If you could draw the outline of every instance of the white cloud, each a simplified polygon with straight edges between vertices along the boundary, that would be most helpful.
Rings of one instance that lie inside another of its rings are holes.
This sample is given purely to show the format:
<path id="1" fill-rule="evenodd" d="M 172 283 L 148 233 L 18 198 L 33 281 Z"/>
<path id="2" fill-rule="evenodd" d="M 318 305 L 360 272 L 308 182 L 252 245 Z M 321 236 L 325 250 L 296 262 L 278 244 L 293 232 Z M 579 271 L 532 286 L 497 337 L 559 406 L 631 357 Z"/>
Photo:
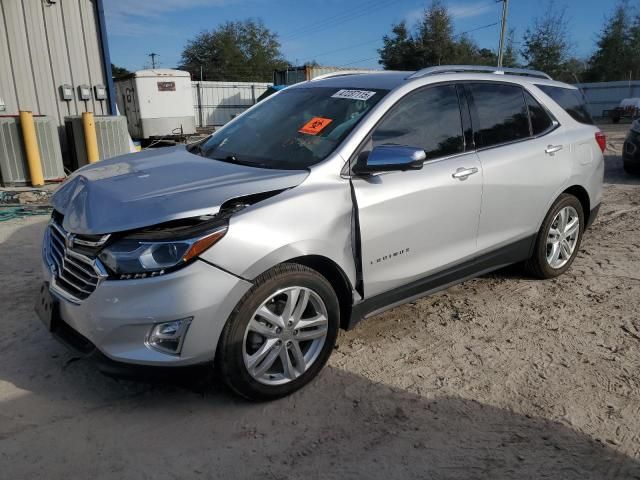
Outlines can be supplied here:
<path id="1" fill-rule="evenodd" d="M 489 4 L 485 1 L 473 2 L 475 3 L 453 5 L 449 7 L 449 12 L 454 19 L 469 18 L 480 16 L 495 9 L 495 4 Z"/>
<path id="2" fill-rule="evenodd" d="M 461 4 L 449 4 L 445 3 L 453 20 L 465 19 L 480 16 L 495 10 L 495 6 L 493 3 L 489 3 L 485 0 L 481 0 L 476 2 Z M 408 26 L 412 26 L 421 21 L 424 15 L 425 7 L 412 9 L 403 16 Z"/>
<path id="3" fill-rule="evenodd" d="M 234 0 L 105 0 L 105 13 L 108 31 L 111 35 L 124 36 L 139 36 L 153 34 L 171 34 L 171 31 L 164 27 L 158 28 L 158 24 L 162 24 L 164 19 L 173 12 L 200 7 L 214 7 L 234 3 Z"/>

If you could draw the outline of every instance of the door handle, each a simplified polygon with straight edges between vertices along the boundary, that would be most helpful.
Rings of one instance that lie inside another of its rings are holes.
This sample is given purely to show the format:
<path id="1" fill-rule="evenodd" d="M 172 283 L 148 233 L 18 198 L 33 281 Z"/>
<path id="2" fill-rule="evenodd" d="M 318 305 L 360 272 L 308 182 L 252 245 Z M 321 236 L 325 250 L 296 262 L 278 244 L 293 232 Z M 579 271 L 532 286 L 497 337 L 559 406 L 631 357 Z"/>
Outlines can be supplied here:
<path id="1" fill-rule="evenodd" d="M 563 146 L 561 145 L 548 145 L 546 149 L 545 148 L 545 153 L 551 156 L 552 156 L 557 152 L 563 149 Z"/>
<path id="2" fill-rule="evenodd" d="M 469 176 L 474 174 L 478 172 L 478 168 L 475 167 L 469 168 L 462 167 L 457 169 L 455 173 L 452 174 L 452 178 L 460 180 L 462 181 L 466 180 Z"/>

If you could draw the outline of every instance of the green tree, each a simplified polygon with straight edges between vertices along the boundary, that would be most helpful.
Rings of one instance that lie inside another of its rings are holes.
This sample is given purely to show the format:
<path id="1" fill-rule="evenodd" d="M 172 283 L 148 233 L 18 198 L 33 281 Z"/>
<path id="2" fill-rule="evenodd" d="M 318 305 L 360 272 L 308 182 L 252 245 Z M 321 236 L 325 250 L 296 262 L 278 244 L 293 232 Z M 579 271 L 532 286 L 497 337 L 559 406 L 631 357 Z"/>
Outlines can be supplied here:
<path id="1" fill-rule="evenodd" d="M 515 48 L 515 30 L 511 28 L 508 32 L 505 44 L 503 58 L 503 67 L 512 67 L 517 68 L 521 66 L 518 61 L 518 53 Z"/>
<path id="2" fill-rule="evenodd" d="M 447 8 L 440 0 L 433 0 L 429 8 L 425 10 L 422 21 L 419 26 L 417 36 L 419 52 L 423 65 L 427 66 L 447 64 L 453 62 L 459 45 L 454 41 L 452 20 Z"/>
<path id="3" fill-rule="evenodd" d="M 569 58 L 571 47 L 568 24 L 565 8 L 556 9 L 553 3 L 549 2 L 542 17 L 535 18 L 533 27 L 527 29 L 523 37 L 523 47 L 521 53 L 528 68 L 544 71 L 556 79 L 564 70 L 564 64 Z"/>
<path id="4" fill-rule="evenodd" d="M 130 74 L 131 72 L 127 69 L 123 67 L 118 66 L 112 63 L 111 64 L 112 76 L 114 79 L 118 79 L 126 76 Z"/>
<path id="5" fill-rule="evenodd" d="M 589 81 L 606 81 L 627 79 L 629 75 L 637 66 L 637 58 L 640 53 L 638 49 L 640 37 L 638 30 L 638 19 L 633 25 L 628 0 L 621 0 L 616 6 L 611 17 L 607 18 L 597 41 L 596 50 L 589 60 L 589 68 L 586 76 Z"/>
<path id="6" fill-rule="evenodd" d="M 386 35 L 383 38 L 383 47 L 378 50 L 380 57 L 379 62 L 385 69 L 392 70 L 417 70 L 421 65 L 418 49 L 416 44 L 404 21 L 392 26 L 392 36 Z"/>
<path id="7" fill-rule="evenodd" d="M 631 52 L 630 65 L 633 78 L 637 80 L 640 79 L 640 55 L 637 53 L 640 52 L 640 13 L 637 13 L 630 28 L 629 39 L 629 51 Z"/>
<path id="8" fill-rule="evenodd" d="M 586 68 L 587 60 L 581 59 L 574 57 L 570 57 L 563 65 L 563 70 L 556 79 L 569 83 L 581 83 L 587 80 L 585 73 L 586 73 Z"/>
<path id="9" fill-rule="evenodd" d="M 407 27 L 405 22 L 393 25 L 392 34 L 383 36 L 383 47 L 378 51 L 380 55 L 379 63 L 386 69 L 405 70 L 416 70 L 425 67 L 450 64 L 497 65 L 497 54 L 489 49 L 481 48 L 467 35 L 455 35 L 451 16 L 448 10 L 441 0 L 433 0 L 429 7 L 425 9 L 423 16 L 413 32 Z"/>
<path id="10" fill-rule="evenodd" d="M 261 21 L 249 19 L 242 21 L 229 21 L 212 30 L 199 33 L 193 40 L 188 41 L 182 53 L 182 62 L 181 69 L 187 70 L 196 78 L 200 78 L 201 67 L 204 79 L 216 81 L 271 81 L 273 71 L 289 66 L 282 56 L 276 34 L 267 29 Z"/>

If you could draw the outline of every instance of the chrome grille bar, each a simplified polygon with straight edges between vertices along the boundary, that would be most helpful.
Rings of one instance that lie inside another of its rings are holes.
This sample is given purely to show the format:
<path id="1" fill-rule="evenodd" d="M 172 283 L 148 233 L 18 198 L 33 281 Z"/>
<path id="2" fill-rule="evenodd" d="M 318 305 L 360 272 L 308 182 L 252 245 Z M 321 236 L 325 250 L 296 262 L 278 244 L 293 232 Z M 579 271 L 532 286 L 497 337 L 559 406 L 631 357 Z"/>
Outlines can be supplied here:
<path id="1" fill-rule="evenodd" d="M 74 250 L 75 236 L 66 232 L 59 224 L 51 220 L 45 234 L 43 249 L 44 258 L 52 274 L 51 286 L 52 290 L 71 302 L 79 304 L 89 296 L 97 287 L 102 279 L 107 276 L 105 269 L 97 258 L 93 258 Z M 81 242 L 77 243 L 84 245 L 91 242 Z M 104 236 L 105 242 L 109 236 Z"/>

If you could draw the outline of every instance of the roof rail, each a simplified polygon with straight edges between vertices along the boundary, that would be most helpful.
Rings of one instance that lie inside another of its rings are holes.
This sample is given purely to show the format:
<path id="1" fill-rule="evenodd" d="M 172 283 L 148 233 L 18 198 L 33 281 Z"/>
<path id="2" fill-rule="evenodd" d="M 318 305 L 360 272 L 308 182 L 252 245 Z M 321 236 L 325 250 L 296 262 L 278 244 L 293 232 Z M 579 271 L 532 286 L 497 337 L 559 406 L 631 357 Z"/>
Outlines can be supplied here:
<path id="1" fill-rule="evenodd" d="M 467 72 L 470 73 L 483 73 L 506 74 L 526 76 L 551 80 L 552 78 L 546 73 L 539 71 L 519 68 L 497 67 L 485 66 L 463 65 L 444 65 L 425 68 L 415 72 L 407 77 L 409 79 L 413 79 L 436 74 L 457 73 Z"/>
<path id="2" fill-rule="evenodd" d="M 372 70 L 340 70 L 320 75 L 313 78 L 308 81 L 322 80 L 323 79 L 341 76 L 353 75 L 357 74 L 372 73 Z"/>

